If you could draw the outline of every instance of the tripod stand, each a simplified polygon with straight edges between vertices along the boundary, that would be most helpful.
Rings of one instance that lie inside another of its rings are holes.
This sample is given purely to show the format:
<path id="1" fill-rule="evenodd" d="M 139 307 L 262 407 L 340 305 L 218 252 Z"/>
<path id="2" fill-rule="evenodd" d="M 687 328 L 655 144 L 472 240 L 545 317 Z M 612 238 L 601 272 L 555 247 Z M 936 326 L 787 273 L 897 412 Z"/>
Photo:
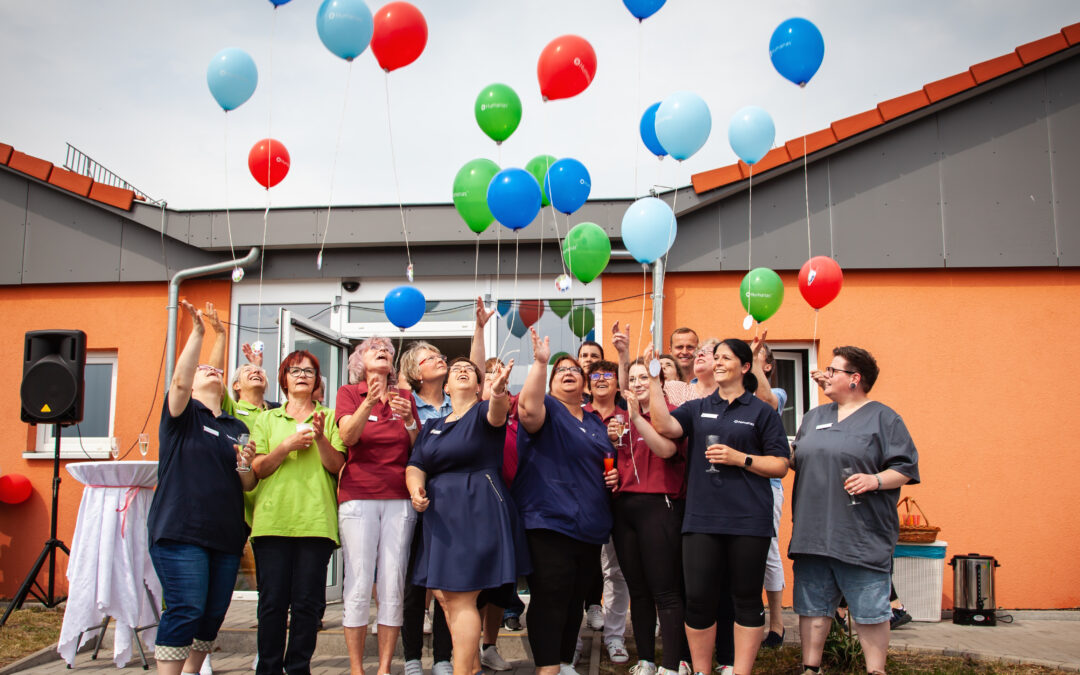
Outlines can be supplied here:
<path id="1" fill-rule="evenodd" d="M 4 625 L 13 611 L 20 608 L 28 595 L 32 595 L 47 608 L 55 607 L 64 601 L 66 597 L 55 598 L 56 549 L 60 549 L 70 557 L 70 552 L 67 546 L 57 538 L 57 518 L 58 496 L 60 482 L 59 471 L 60 464 L 61 426 L 57 423 L 54 427 L 55 441 L 50 526 L 50 536 L 33 566 L 0 619 L 0 628 Z M 46 561 L 48 560 L 47 590 L 42 588 L 37 581 L 37 577 Z"/>

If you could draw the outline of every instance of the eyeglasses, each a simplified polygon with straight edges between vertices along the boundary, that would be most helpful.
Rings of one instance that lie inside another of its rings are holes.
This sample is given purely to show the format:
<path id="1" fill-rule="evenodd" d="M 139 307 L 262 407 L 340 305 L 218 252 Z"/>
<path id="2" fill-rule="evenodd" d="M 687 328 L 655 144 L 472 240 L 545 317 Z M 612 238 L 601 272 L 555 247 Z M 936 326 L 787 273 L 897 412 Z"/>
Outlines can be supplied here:
<path id="1" fill-rule="evenodd" d="M 556 368 L 555 369 L 554 373 L 560 373 L 571 372 L 579 374 L 583 372 L 581 368 L 576 366 L 561 366 Z"/>
<path id="2" fill-rule="evenodd" d="M 825 372 L 829 378 L 834 376 L 838 372 L 846 373 L 850 375 L 856 374 L 858 371 L 854 371 L 841 369 L 830 367 L 826 367 Z"/>
<path id="3" fill-rule="evenodd" d="M 455 374 L 459 374 L 465 372 L 473 372 L 474 368 L 466 364 L 462 364 L 460 365 L 456 365 L 450 368 L 448 373 Z"/>
<path id="4" fill-rule="evenodd" d="M 196 366 L 198 371 L 199 370 L 214 374 L 218 376 L 222 376 L 224 372 L 223 370 L 206 364 L 200 364 Z"/>
<path id="5" fill-rule="evenodd" d="M 240 371 L 245 374 L 260 373 L 264 373 L 265 371 L 262 367 L 249 364 L 247 364 L 241 367 Z"/>
<path id="6" fill-rule="evenodd" d="M 590 374 L 590 380 L 594 381 L 614 379 L 615 374 L 610 372 L 595 372 Z"/>
<path id="7" fill-rule="evenodd" d="M 311 368 L 305 368 L 294 366 L 287 369 L 287 373 L 295 377 L 300 377 L 302 376 L 306 378 L 315 376 L 315 369 Z"/>
<path id="8" fill-rule="evenodd" d="M 419 361 L 418 365 L 421 366 L 426 362 L 434 359 L 443 363 L 446 363 L 447 359 L 445 355 L 439 354 L 435 354 L 427 357 Z"/>
<path id="9" fill-rule="evenodd" d="M 369 346 L 369 351 L 378 352 L 385 352 L 389 354 L 393 354 L 394 350 L 392 346 L 377 343 Z"/>

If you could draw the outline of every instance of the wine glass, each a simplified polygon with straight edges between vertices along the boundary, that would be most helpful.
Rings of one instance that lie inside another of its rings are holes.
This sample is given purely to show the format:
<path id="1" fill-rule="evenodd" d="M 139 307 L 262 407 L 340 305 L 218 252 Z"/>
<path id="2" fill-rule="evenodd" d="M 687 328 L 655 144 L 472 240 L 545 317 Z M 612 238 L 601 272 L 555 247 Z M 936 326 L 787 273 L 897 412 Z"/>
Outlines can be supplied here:
<path id="1" fill-rule="evenodd" d="M 138 436 L 138 445 L 139 451 L 143 458 L 147 456 L 149 448 L 149 434 L 145 433 L 140 433 Z"/>
<path id="2" fill-rule="evenodd" d="M 392 403 L 394 399 L 400 396 L 400 392 L 399 387 L 391 385 L 387 386 L 387 391 L 389 398 L 389 402 Z M 392 419 L 397 420 L 402 419 L 398 413 L 392 409 Z"/>
<path id="3" fill-rule="evenodd" d="M 716 445 L 720 443 L 720 437 L 717 435 L 706 435 L 706 451 L 711 445 Z M 706 460 L 708 467 L 706 470 L 707 473 L 720 473 L 716 465 Z"/>
<path id="4" fill-rule="evenodd" d="M 237 462 L 236 471 L 242 473 L 246 473 L 251 471 L 251 467 L 247 463 L 246 459 L 241 455 Z M 238 435 L 237 442 L 241 449 L 247 445 L 250 439 L 250 435 L 246 433 Z"/>
<path id="5" fill-rule="evenodd" d="M 114 460 L 118 460 L 120 452 L 119 449 L 119 442 L 117 437 L 110 437 L 109 442 L 110 454 Z"/>
<path id="6" fill-rule="evenodd" d="M 844 482 L 846 483 L 847 479 L 854 475 L 855 471 L 852 467 L 842 467 L 841 474 Z M 848 493 L 849 499 L 848 506 L 854 506 L 863 503 L 855 497 L 851 492 L 847 492 L 846 487 L 844 491 Z"/>

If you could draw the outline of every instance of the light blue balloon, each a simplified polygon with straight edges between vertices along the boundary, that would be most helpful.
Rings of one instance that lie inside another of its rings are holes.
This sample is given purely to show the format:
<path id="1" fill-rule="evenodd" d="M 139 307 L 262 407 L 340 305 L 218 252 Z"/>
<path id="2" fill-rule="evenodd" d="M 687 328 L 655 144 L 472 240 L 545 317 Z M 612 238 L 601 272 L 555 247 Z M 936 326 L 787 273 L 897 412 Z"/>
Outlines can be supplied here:
<path id="1" fill-rule="evenodd" d="M 770 58 L 777 71 L 785 78 L 800 86 L 805 86 L 821 66 L 824 54 L 824 41 L 819 29 L 812 22 L 798 17 L 786 20 L 777 27 L 770 39 Z"/>
<path id="2" fill-rule="evenodd" d="M 660 102 L 656 102 L 647 108 L 642 116 L 639 126 L 640 135 L 643 142 L 649 151 L 661 159 L 668 154 L 659 141 L 656 135 L 655 124 L 655 120 L 657 109 L 661 106 Z"/>
<path id="3" fill-rule="evenodd" d="M 730 121 L 728 133 L 730 145 L 737 156 L 749 165 L 755 164 L 772 148 L 775 138 L 775 127 L 772 119 L 768 112 L 758 106 L 747 106 L 737 111 Z"/>
<path id="4" fill-rule="evenodd" d="M 321 41 L 331 52 L 347 61 L 351 61 L 362 53 L 369 45 L 373 32 L 373 15 L 364 0 L 323 0 L 317 13 L 316 26 Z"/>
<path id="5" fill-rule="evenodd" d="M 540 210 L 542 198 L 538 182 L 528 171 L 518 168 L 508 168 L 497 173 L 488 186 L 487 203 L 491 212 L 499 223 L 512 230 L 519 230 L 530 224 L 536 217 Z"/>
<path id="6" fill-rule="evenodd" d="M 707 140 L 711 131 L 711 115 L 707 104 L 695 93 L 687 91 L 678 91 L 668 96 L 660 105 L 656 112 L 655 121 L 655 128 L 657 139 L 670 156 L 677 160 L 685 160 L 697 152 Z"/>
<path id="7" fill-rule="evenodd" d="M 674 242 L 677 232 L 677 223 L 673 212 L 666 202 L 654 197 L 646 197 L 636 201 L 629 206 L 623 216 L 621 234 L 622 240 L 627 249 L 639 263 L 652 263 L 666 253 Z"/>
<path id="8" fill-rule="evenodd" d="M 211 93 L 219 105 L 226 111 L 234 110 L 248 100 L 256 89 L 258 78 L 257 68 L 253 59 L 247 52 L 238 48 L 227 48 L 218 52 L 211 61 L 207 70 L 207 82 Z"/>
<path id="9" fill-rule="evenodd" d="M 528 327 L 521 318 L 518 311 L 514 310 L 509 313 L 506 318 L 507 325 L 512 335 L 518 338 L 520 338 L 524 336 L 528 330 Z"/>
<path id="10" fill-rule="evenodd" d="M 639 21 L 649 17 L 656 12 L 665 4 L 666 0 L 622 0 L 625 6 Z"/>
<path id="11" fill-rule="evenodd" d="M 412 286 L 403 285 L 395 288 L 388 292 L 384 299 L 384 312 L 390 322 L 399 328 L 404 330 L 418 323 L 423 317 L 426 306 L 425 298 L 421 291 Z"/>
<path id="12" fill-rule="evenodd" d="M 571 158 L 564 158 L 556 161 L 549 167 L 544 180 L 544 192 L 555 209 L 568 215 L 576 211 L 586 202 L 591 191 L 591 178 L 585 166 L 578 160 Z"/>

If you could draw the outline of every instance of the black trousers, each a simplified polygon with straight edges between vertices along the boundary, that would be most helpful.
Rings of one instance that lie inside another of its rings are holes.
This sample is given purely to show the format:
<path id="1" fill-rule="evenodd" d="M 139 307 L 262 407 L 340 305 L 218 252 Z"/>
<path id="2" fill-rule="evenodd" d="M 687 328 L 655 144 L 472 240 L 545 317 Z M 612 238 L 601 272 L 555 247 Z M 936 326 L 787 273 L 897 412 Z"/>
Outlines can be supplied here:
<path id="1" fill-rule="evenodd" d="M 550 530 L 535 529 L 526 531 L 534 572 L 528 576 L 531 598 L 527 612 L 528 636 L 535 666 L 540 667 L 571 663 L 582 618 L 584 598 L 600 563 L 600 545 L 583 542 Z"/>
<path id="2" fill-rule="evenodd" d="M 690 628 L 702 630 L 714 625 L 723 595 L 729 595 L 735 607 L 735 621 L 745 626 L 764 626 L 763 607 L 761 599 L 766 560 L 771 538 L 767 537 L 697 533 L 683 534 L 683 563 L 687 598 L 686 623 Z M 717 625 L 717 632 L 728 628 Z"/>
<path id="3" fill-rule="evenodd" d="M 423 514 L 417 520 L 411 544 L 409 565 L 407 571 L 404 598 L 403 625 L 401 631 L 404 660 L 418 660 L 422 659 L 424 614 L 426 607 L 426 588 L 412 584 L 413 566 L 416 559 L 422 537 Z M 442 606 L 434 601 L 432 639 L 433 662 L 452 661 L 452 639 Z"/>
<path id="4" fill-rule="evenodd" d="M 257 613 L 258 619 L 257 641 L 258 659 L 256 675 L 309 675 L 311 658 L 316 646 L 318 623 L 325 605 L 325 586 L 328 562 L 335 547 L 333 540 L 320 537 L 288 537 L 262 536 L 251 539 L 256 565 L 256 576 L 259 593 Z"/>

